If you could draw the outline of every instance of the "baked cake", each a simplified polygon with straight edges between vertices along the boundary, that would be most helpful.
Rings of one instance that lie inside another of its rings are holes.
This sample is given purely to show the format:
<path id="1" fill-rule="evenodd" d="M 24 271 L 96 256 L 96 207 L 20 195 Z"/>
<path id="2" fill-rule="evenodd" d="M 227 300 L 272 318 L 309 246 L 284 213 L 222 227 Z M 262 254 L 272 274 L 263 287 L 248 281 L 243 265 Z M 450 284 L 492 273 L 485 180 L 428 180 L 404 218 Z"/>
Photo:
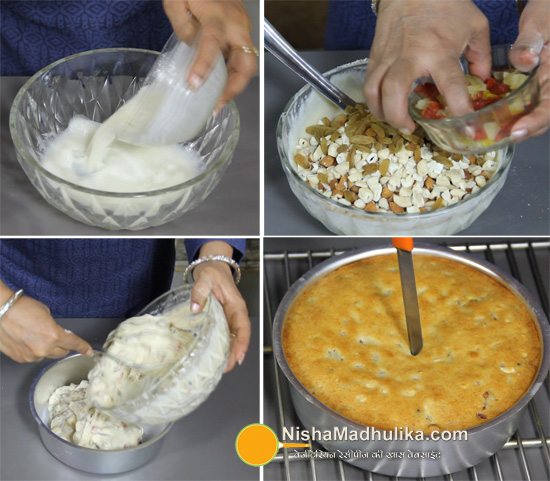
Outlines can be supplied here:
<path id="1" fill-rule="evenodd" d="M 291 369 L 303 386 L 325 405 L 350 420 L 384 430 L 401 427 L 428 433 L 434 430 L 462 430 L 485 423 L 506 411 L 520 399 L 534 381 L 541 361 L 541 342 L 529 309 L 507 288 L 476 270 L 459 263 L 433 256 L 413 255 L 424 344 L 423 350 L 415 357 L 410 354 L 397 259 L 397 255 L 384 255 L 358 261 L 339 268 L 305 288 L 294 300 L 285 318 L 282 337 L 284 353 Z"/>

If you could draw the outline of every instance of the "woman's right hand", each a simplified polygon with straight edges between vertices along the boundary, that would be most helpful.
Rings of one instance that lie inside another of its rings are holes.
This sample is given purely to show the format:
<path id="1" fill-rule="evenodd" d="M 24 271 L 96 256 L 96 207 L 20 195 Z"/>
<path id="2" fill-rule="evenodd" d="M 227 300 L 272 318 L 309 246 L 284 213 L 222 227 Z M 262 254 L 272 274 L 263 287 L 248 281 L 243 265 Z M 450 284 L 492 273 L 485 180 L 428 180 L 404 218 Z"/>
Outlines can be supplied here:
<path id="1" fill-rule="evenodd" d="M 71 351 L 76 351 L 84 355 L 92 355 L 92 348 L 88 343 L 71 332 L 67 331 L 57 324 L 50 314 L 49 308 L 40 302 L 29 297 L 23 295 L 6 313 L 0 320 L 0 351 L 18 362 L 32 362 L 41 360 L 46 357 L 51 358 L 63 357 Z M 2 296 L 2 301 L 6 302 L 13 294 L 5 291 L 7 295 Z"/>
<path id="2" fill-rule="evenodd" d="M 208 76 L 220 51 L 227 60 L 228 79 L 217 108 L 219 110 L 228 102 L 242 92 L 257 69 L 257 62 L 255 54 L 245 52 L 241 47 L 254 47 L 251 37 L 252 23 L 242 0 L 163 0 L 164 9 L 176 34 L 183 39 L 192 38 L 196 30 L 196 21 L 201 25 L 202 31 L 197 57 L 189 70 L 187 80 L 194 89 L 198 89 Z"/>
<path id="3" fill-rule="evenodd" d="M 406 133 L 414 131 L 415 125 L 408 113 L 408 97 L 414 81 L 420 77 L 431 77 L 446 100 L 453 117 L 474 111 L 467 91 L 465 77 L 459 63 L 459 59 L 462 53 L 470 63 L 470 72 L 485 79 L 490 75 L 491 57 L 488 20 L 472 1 L 440 0 L 380 0 L 377 25 L 367 69 L 364 89 L 367 105 L 374 115 Z"/>

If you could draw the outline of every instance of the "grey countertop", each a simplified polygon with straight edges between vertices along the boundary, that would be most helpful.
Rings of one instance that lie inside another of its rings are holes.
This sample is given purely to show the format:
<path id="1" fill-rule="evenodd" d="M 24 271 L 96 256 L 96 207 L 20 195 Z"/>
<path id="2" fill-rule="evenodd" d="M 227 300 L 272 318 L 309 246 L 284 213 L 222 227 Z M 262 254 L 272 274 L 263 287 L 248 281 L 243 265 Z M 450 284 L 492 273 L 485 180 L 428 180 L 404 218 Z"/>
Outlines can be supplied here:
<path id="1" fill-rule="evenodd" d="M 547 131 L 543 136 L 523 142 L 517 145 L 512 165 L 504 187 L 487 210 L 467 229 L 460 233 L 466 235 L 548 235 L 550 231 L 550 203 L 549 192 L 550 170 L 550 135 Z M 276 129 L 279 118 L 287 102 L 305 84 L 302 80 L 285 67 L 270 54 L 266 52 L 264 64 L 265 79 L 264 112 L 265 151 L 264 168 L 264 235 L 326 235 L 332 233 L 318 221 L 309 215 L 291 191 L 282 168 L 276 145 Z M 324 52 L 301 52 L 304 58 L 319 70 L 325 72 L 335 67 L 367 56 L 367 51 L 328 51 Z"/>
<path id="2" fill-rule="evenodd" d="M 43 367 L 51 361 L 47 360 L 37 363 L 19 364 L 0 354 L 0 375 L 1 382 L 0 401 L 0 449 L 1 455 L 0 480 L 97 480 L 101 479 L 126 480 L 258 480 L 259 470 L 243 463 L 238 457 L 235 450 L 235 439 L 240 430 L 249 424 L 259 422 L 259 320 L 258 315 L 259 273 L 246 272 L 240 286 L 252 316 L 252 338 L 245 362 L 223 377 L 217 388 L 199 408 L 177 422 L 164 439 L 160 452 L 147 464 L 133 471 L 112 476 L 94 475 L 76 470 L 63 464 L 52 456 L 41 443 L 38 432 L 38 428 L 29 408 L 29 390 L 33 380 Z M 68 328 L 91 343 L 93 347 L 101 347 L 107 335 L 120 321 L 115 319 L 64 319 L 57 322 L 64 327 Z"/>
<path id="3" fill-rule="evenodd" d="M 172 222 L 164 225 L 139 231 L 108 231 L 78 222 L 49 205 L 32 185 L 17 161 L 9 129 L 9 114 L 12 102 L 20 88 L 28 78 L 22 77 L 1 77 L 0 102 L 1 140 L 0 149 L 1 165 L 0 192 L 0 235 L 83 235 L 87 236 L 138 235 L 152 236 L 163 235 L 195 235 L 200 236 L 223 235 L 259 235 L 260 230 L 259 149 L 259 79 L 256 75 L 251 81 L 246 90 L 236 99 L 241 121 L 240 137 L 232 161 L 219 184 L 203 203 Z"/>

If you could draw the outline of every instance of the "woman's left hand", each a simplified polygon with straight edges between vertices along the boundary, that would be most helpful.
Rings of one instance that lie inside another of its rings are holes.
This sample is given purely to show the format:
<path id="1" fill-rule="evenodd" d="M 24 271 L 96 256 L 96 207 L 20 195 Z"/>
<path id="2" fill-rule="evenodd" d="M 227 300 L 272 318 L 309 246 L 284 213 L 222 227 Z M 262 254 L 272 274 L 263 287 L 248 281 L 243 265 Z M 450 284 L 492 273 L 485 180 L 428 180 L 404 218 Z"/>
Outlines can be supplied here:
<path id="1" fill-rule="evenodd" d="M 195 282 L 191 297 L 191 310 L 196 313 L 201 311 L 210 292 L 215 296 L 218 301 L 222 304 L 232 336 L 230 354 L 225 372 L 231 371 L 236 363 L 242 364 L 248 348 L 251 334 L 251 327 L 246 304 L 235 284 L 230 266 L 222 261 L 209 261 L 197 265 L 192 272 Z M 231 257 L 233 248 L 224 242 L 214 241 L 206 244 L 201 248 L 200 257 L 204 257 L 208 255 L 222 254 Z M 207 251 L 212 248 L 212 244 L 224 244 L 231 249 L 231 254 L 215 249 Z"/>
<path id="2" fill-rule="evenodd" d="M 163 4 L 166 13 L 177 35 L 183 39 L 192 38 L 196 30 L 197 20 L 202 30 L 198 55 L 187 76 L 187 80 L 193 89 L 198 89 L 209 75 L 217 55 L 220 50 L 227 60 L 228 79 L 225 90 L 218 103 L 218 110 L 226 103 L 242 92 L 257 69 L 256 54 L 245 52 L 242 47 L 254 47 L 250 34 L 253 25 L 241 0 L 164 0 Z"/>

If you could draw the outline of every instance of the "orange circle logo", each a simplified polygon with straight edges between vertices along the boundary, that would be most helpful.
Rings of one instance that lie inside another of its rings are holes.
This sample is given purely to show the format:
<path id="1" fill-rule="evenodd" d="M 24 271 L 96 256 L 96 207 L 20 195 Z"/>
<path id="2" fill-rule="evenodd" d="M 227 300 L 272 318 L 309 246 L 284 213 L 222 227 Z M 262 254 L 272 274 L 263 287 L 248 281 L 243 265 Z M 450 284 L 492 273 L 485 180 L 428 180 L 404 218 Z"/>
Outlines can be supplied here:
<path id="1" fill-rule="evenodd" d="M 274 431 L 269 427 L 263 424 L 255 423 L 247 426 L 241 430 L 237 436 L 235 444 L 237 454 L 242 461 L 252 466 L 262 466 L 269 463 L 276 455 L 280 447 L 310 447 L 310 444 L 294 443 L 280 443 Z"/>
<path id="2" fill-rule="evenodd" d="M 275 456 L 279 449 L 279 442 L 275 433 L 272 429 L 265 425 L 257 423 L 249 425 L 242 429 L 237 436 L 236 441 L 236 451 L 240 458 L 246 463 L 253 466 L 262 466 L 270 462 Z"/>

